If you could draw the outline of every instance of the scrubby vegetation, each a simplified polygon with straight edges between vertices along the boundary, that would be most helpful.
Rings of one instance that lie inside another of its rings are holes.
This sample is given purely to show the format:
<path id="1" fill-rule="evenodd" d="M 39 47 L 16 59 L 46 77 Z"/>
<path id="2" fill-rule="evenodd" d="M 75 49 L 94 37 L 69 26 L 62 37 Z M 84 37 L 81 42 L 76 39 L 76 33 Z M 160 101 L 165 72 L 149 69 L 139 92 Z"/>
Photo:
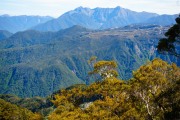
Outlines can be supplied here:
<path id="1" fill-rule="evenodd" d="M 43 98 L 39 97 L 27 98 L 20 98 L 14 95 L 2 94 L 0 94 L 0 99 L 2 99 L 6 101 L 12 103 L 10 104 L 14 104 L 20 107 L 25 108 L 33 112 L 39 113 L 40 114 L 44 116 L 48 115 L 52 110 L 53 112 L 53 105 L 51 101 L 51 98 L 49 97 Z"/>
<path id="2" fill-rule="evenodd" d="M 0 99 L 0 119 L 3 120 L 41 120 L 44 118 L 39 114 L 35 114 L 28 110 L 29 109 L 19 107 L 3 100 L 4 99 Z"/>
<path id="3" fill-rule="evenodd" d="M 118 79 L 113 76 L 112 77 L 108 77 L 102 81 L 96 82 L 87 87 L 74 87 L 71 89 L 66 90 L 62 90 L 54 96 L 53 104 L 57 107 L 55 111 L 50 114 L 48 118 L 51 120 L 66 119 L 93 119 L 97 120 L 102 119 L 111 119 L 118 120 L 116 119 L 124 120 L 129 119 L 136 120 L 142 120 L 146 119 L 151 120 L 176 119 L 180 118 L 179 110 L 180 106 L 180 95 L 178 86 L 180 82 L 180 68 L 173 64 L 169 64 L 159 59 L 155 59 L 147 64 L 142 66 L 137 70 L 133 72 L 133 77 L 128 81 L 123 81 Z"/>

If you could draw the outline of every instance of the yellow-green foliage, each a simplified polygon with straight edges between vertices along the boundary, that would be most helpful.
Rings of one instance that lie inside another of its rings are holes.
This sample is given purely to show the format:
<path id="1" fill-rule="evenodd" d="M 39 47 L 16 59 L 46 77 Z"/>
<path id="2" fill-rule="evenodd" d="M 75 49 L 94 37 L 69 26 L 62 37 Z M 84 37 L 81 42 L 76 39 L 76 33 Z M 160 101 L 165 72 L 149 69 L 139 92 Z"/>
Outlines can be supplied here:
<path id="1" fill-rule="evenodd" d="M 120 80 L 115 77 L 106 78 L 101 82 L 96 82 L 85 88 L 79 87 L 74 87 L 71 89 L 66 90 L 62 90 L 55 95 L 53 102 L 57 108 L 47 117 L 51 120 L 56 120 L 60 119 L 62 120 L 71 119 L 71 120 L 75 119 L 90 120 L 88 119 L 99 120 L 109 119 L 120 120 L 143 120 L 147 119 L 162 120 L 168 117 L 165 115 L 171 113 L 173 115 L 179 112 L 173 112 L 173 110 L 177 108 L 179 104 L 180 98 L 178 95 L 179 91 L 178 87 L 177 87 L 180 80 L 180 69 L 174 64 L 170 65 L 160 59 L 156 59 L 141 67 L 133 73 L 133 78 L 127 82 Z M 170 105 L 171 100 L 167 95 L 174 86 L 175 94 L 171 93 L 171 98 L 174 96 L 177 97 L 173 102 L 174 107 Z M 85 103 L 87 105 L 81 105 Z M 84 108 L 81 106 L 86 106 Z"/>
<path id="2" fill-rule="evenodd" d="M 32 113 L 32 112 L 25 108 L 21 108 L 17 106 L 5 101 L 1 99 L 0 100 L 0 119 L 3 120 L 42 120 L 42 116 L 41 115 Z"/>
<path id="3" fill-rule="evenodd" d="M 58 118 L 65 119 L 102 119 L 102 120 L 106 118 L 116 119 L 120 119 L 120 116 L 125 119 L 129 119 L 134 118 L 140 119 L 141 118 L 137 113 L 136 109 L 133 108 L 132 100 L 130 99 L 126 89 L 128 89 L 128 85 L 123 82 L 123 81 L 119 80 L 116 78 L 110 78 L 100 82 L 98 82 L 94 83 L 88 87 L 84 90 L 82 90 L 78 88 L 74 88 L 71 90 L 61 90 L 60 93 L 55 96 L 55 100 L 53 102 L 57 107 L 57 108 L 49 117 L 49 119 L 60 119 Z M 94 101 L 88 108 L 84 109 L 80 108 L 79 105 L 83 103 L 83 100 L 87 102 L 88 101 Z"/>
<path id="4" fill-rule="evenodd" d="M 91 75 L 95 74 L 99 74 L 102 78 L 103 80 L 107 78 L 116 77 L 118 76 L 118 73 L 116 69 L 117 67 L 117 63 L 114 61 L 99 61 L 93 64 L 95 65 L 93 66 L 94 70 L 88 73 Z M 90 61 L 92 59 L 91 57 Z"/>
<path id="5" fill-rule="evenodd" d="M 143 106 L 147 109 L 145 109 L 150 117 L 153 119 L 164 119 L 164 112 L 166 112 L 170 110 L 171 109 L 166 108 L 166 109 L 162 107 L 161 103 L 154 102 L 157 97 L 165 91 L 169 89 L 169 88 L 173 88 L 177 82 L 178 81 L 180 80 L 180 69 L 174 64 L 170 65 L 166 62 L 159 59 L 154 59 L 153 61 L 145 65 L 140 67 L 138 70 L 133 73 L 134 79 L 133 77 L 131 81 L 132 83 L 131 84 L 133 96 L 139 99 L 140 106 Z"/>

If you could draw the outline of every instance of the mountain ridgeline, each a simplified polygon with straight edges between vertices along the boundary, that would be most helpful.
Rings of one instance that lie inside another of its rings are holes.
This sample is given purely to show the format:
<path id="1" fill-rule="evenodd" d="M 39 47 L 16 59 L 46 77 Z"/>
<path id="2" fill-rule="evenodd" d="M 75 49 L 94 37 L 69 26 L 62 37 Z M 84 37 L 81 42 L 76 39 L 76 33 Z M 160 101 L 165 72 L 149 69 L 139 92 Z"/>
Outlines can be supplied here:
<path id="1" fill-rule="evenodd" d="M 4 30 L 0 30 L 0 40 L 6 39 L 12 35 L 13 34 L 9 32 Z"/>
<path id="2" fill-rule="evenodd" d="M 79 84 L 84 83 L 88 84 L 94 82 L 94 79 L 92 79 L 88 76 L 88 72 L 92 70 L 91 66 L 89 66 L 87 61 L 92 55 L 98 56 L 98 60 L 115 60 L 118 64 L 118 71 L 122 79 L 126 80 L 132 77 L 132 71 L 138 68 L 143 64 L 156 57 L 159 57 L 170 62 L 174 62 L 178 65 L 180 65 L 180 61 L 175 56 L 159 55 L 156 51 L 156 47 L 159 39 L 163 37 L 163 34 L 167 31 L 168 27 L 164 27 L 156 25 L 132 25 L 124 27 L 115 29 L 97 30 L 91 30 L 80 26 L 76 26 L 56 32 L 42 32 L 30 30 L 21 32 L 14 34 L 8 38 L 0 41 L 0 93 L 5 94 L 15 94 L 21 97 L 45 96 L 49 95 L 53 92 L 58 90 L 62 88 L 65 88 L 74 84 Z"/>
<path id="3" fill-rule="evenodd" d="M 29 16 L 25 15 L 17 16 L 1 15 L 0 18 L 0 30 L 5 30 L 14 33 L 21 31 L 28 30 L 49 31 L 58 31 L 62 29 L 64 29 L 77 25 L 83 26 L 90 29 L 101 29 L 116 28 L 125 26 L 133 24 L 140 24 L 144 25 L 147 24 L 153 24 L 165 26 L 174 24 L 175 23 L 175 19 L 178 15 L 177 14 L 173 15 L 159 15 L 155 13 L 143 12 L 137 12 L 127 9 L 126 9 L 119 6 L 118 7 L 112 8 L 96 8 L 92 9 L 84 7 L 79 7 L 73 10 L 67 12 L 63 14 L 57 18 L 53 18 L 48 16 Z"/>
<path id="4" fill-rule="evenodd" d="M 47 16 L 27 16 L 25 15 L 17 16 L 1 15 L 0 18 L 0 30 L 4 30 L 14 33 L 19 31 L 23 31 L 31 28 L 32 27 L 42 23 L 44 23 L 54 18 Z"/>
<path id="5" fill-rule="evenodd" d="M 175 23 L 175 18 L 179 15 L 159 15 L 154 13 L 142 12 L 137 12 L 127 9 L 123 8 L 118 6 L 119 7 L 113 8 L 94 8 L 94 9 L 79 7 L 73 10 L 69 11 L 65 13 L 59 17 L 55 19 L 53 19 L 45 23 L 37 25 L 38 26 L 32 27 L 32 29 L 42 31 L 56 31 L 74 26 L 74 25 L 78 25 L 83 26 L 90 29 L 101 29 L 114 28 L 121 27 L 132 24 L 153 24 L 166 26 L 167 25 L 171 25 Z"/>

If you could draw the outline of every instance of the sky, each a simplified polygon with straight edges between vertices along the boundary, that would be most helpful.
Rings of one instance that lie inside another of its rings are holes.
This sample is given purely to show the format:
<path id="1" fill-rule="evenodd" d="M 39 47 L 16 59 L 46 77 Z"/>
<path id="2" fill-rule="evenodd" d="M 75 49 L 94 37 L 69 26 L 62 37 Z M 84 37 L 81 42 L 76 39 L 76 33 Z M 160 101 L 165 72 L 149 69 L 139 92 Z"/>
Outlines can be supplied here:
<path id="1" fill-rule="evenodd" d="M 94 8 L 98 7 L 107 8 L 113 8 L 117 6 L 119 6 L 135 11 L 139 12 L 143 11 L 156 13 L 161 14 L 179 14 L 180 12 L 180 0 L 0 0 L 0 15 L 7 14 L 12 15 L 10 16 L 19 15 L 30 15 L 51 16 L 56 18 L 66 12 L 74 9 L 80 6 L 85 7 Z"/>

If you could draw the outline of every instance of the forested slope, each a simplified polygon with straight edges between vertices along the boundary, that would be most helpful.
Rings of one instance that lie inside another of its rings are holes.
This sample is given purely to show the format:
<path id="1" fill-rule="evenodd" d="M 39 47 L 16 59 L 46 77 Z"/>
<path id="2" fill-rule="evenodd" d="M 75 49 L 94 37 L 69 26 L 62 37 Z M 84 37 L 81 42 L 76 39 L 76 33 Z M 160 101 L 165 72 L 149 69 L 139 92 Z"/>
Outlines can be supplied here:
<path id="1" fill-rule="evenodd" d="M 94 80 L 88 77 L 88 73 L 91 69 L 87 62 L 91 56 L 97 56 L 99 60 L 113 60 L 117 61 L 118 65 L 118 70 L 121 79 L 126 80 L 132 77 L 132 71 L 136 69 L 143 64 L 152 59 L 156 57 L 160 57 L 165 60 L 169 62 L 174 62 L 178 65 L 180 65 L 178 58 L 171 56 L 166 56 L 159 55 L 156 51 L 156 47 L 158 40 L 162 37 L 164 33 L 168 28 L 154 25 L 149 25 L 143 26 L 136 25 L 134 26 L 127 26 L 123 28 L 102 30 L 103 31 L 96 31 L 87 29 L 80 26 L 77 26 L 56 32 L 48 32 L 26 31 L 17 33 L 13 35 L 9 38 L 0 42 L 0 83 L 1 89 L 0 93 L 9 93 L 13 93 L 19 96 L 23 97 L 42 96 L 46 96 L 59 89 L 63 88 L 79 83 L 90 83 L 94 81 Z"/>

